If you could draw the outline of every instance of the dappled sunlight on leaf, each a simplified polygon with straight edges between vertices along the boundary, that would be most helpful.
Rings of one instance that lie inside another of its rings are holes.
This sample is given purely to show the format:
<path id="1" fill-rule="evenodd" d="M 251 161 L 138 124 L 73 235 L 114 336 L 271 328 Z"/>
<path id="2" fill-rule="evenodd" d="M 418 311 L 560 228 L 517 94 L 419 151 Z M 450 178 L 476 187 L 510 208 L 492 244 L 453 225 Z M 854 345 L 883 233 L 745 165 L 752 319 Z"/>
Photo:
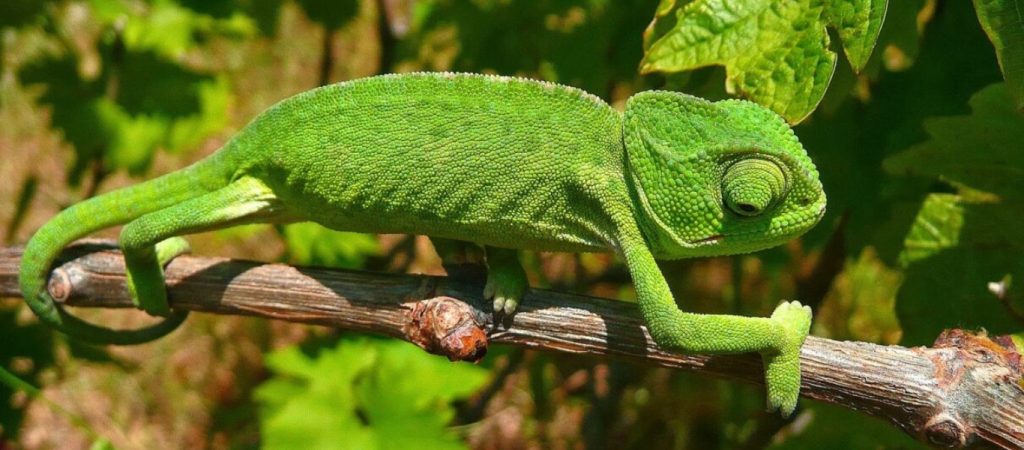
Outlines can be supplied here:
<path id="1" fill-rule="evenodd" d="M 978 19 L 994 45 L 999 62 L 1007 84 L 1007 89 L 1015 99 L 1015 107 L 1024 111 L 1024 0 L 973 0 L 978 15 Z"/>
<path id="2" fill-rule="evenodd" d="M 907 280 L 899 294 L 898 306 L 907 344 L 926 344 L 943 329 L 952 327 L 983 328 L 995 334 L 1011 333 L 1023 327 L 1006 308 L 1019 310 L 1024 298 L 1019 287 L 1010 287 L 998 297 L 989 288 L 989 284 L 1007 278 L 1024 279 L 1024 239 L 1017 230 L 1024 219 L 1024 157 L 1019 148 L 1024 139 L 1024 112 L 1017 112 L 1004 84 L 999 83 L 980 90 L 971 100 L 972 114 L 967 116 L 942 117 L 926 120 L 925 127 L 932 138 L 886 160 L 885 167 L 890 173 L 935 178 L 951 183 L 958 193 L 935 193 L 927 197 L 907 235 L 900 260 L 907 268 Z"/>
<path id="3" fill-rule="evenodd" d="M 645 73 L 685 71 L 709 65 L 724 65 L 728 73 L 727 84 L 731 90 L 742 93 L 776 111 L 792 123 L 800 122 L 811 113 L 823 97 L 836 65 L 836 54 L 831 51 L 826 26 L 836 27 L 848 59 L 855 70 L 863 69 L 875 45 L 885 13 L 887 0 L 828 1 L 820 3 L 807 0 L 788 2 L 775 2 L 763 0 L 730 4 L 721 0 L 694 0 L 670 12 L 666 1 L 661 4 L 655 22 L 667 16 L 673 23 L 668 30 L 654 23 L 640 70 Z"/>
<path id="4" fill-rule="evenodd" d="M 296 346 L 279 350 L 267 357 L 267 365 L 277 374 L 258 388 L 256 393 L 264 412 L 261 417 L 265 448 L 328 448 L 365 450 L 403 448 L 442 449 L 460 449 L 466 447 L 448 425 L 454 414 L 451 402 L 469 395 L 481 388 L 490 372 L 480 367 L 462 363 L 452 363 L 440 357 L 428 354 L 405 342 L 358 338 L 345 338 L 332 348 L 325 348 L 315 356 L 304 354 Z"/>
<path id="5" fill-rule="evenodd" d="M 288 250 L 287 260 L 292 264 L 313 265 L 342 268 L 357 268 L 362 266 L 367 257 L 377 254 L 379 250 L 379 246 L 375 236 L 359 233 L 334 231 L 312 222 L 304 222 L 284 226 L 284 235 Z"/>

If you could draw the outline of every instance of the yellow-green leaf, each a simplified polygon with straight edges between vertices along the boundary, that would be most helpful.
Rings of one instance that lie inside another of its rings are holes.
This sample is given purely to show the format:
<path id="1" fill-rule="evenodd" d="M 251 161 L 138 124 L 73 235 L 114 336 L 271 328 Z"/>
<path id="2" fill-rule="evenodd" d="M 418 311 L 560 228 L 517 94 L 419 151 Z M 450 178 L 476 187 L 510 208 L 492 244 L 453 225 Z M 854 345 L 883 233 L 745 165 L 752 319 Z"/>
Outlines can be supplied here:
<path id="1" fill-rule="evenodd" d="M 837 55 L 829 49 L 830 41 L 826 28 L 831 25 L 837 29 L 852 67 L 858 70 L 865 65 L 875 45 L 885 14 L 887 0 L 794 0 L 784 1 L 762 0 L 731 3 L 724 0 L 697 0 L 677 7 L 674 14 L 664 12 L 669 2 L 663 2 L 648 35 L 648 44 L 641 66 L 641 72 L 678 72 L 711 65 L 724 65 L 727 72 L 727 86 L 731 92 L 740 92 L 781 114 L 792 123 L 799 122 L 812 112 L 822 98 L 834 72 Z M 659 20 L 675 20 L 672 26 L 660 36 Z"/>
<path id="2" fill-rule="evenodd" d="M 1024 109 L 1024 0 L 974 0 L 975 8 L 980 22 L 985 31 L 995 48 L 1000 67 L 1007 83 L 1007 88 L 1014 97 L 1017 109 Z"/>

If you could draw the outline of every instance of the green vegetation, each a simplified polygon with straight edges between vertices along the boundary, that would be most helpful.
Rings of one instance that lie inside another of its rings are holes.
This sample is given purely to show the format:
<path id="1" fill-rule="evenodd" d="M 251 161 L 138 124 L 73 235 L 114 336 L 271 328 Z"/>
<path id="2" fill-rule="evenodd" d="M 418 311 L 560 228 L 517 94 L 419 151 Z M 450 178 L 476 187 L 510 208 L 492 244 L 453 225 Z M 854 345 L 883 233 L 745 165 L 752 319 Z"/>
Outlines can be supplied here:
<path id="1" fill-rule="evenodd" d="M 446 70 L 522 75 L 577 86 L 620 106 L 632 92 L 668 88 L 712 99 L 746 97 L 786 116 L 817 164 L 830 202 L 823 222 L 797 242 L 753 255 L 662 263 L 676 297 L 696 311 L 765 316 L 782 299 L 796 298 L 815 307 L 814 335 L 905 345 L 927 345 L 946 327 L 1019 335 L 1024 329 L 1024 239 L 1018 231 L 1024 216 L 1024 28 L 1022 0 L 815 0 L 727 2 L 716 0 L 387 1 L 263 0 L 6 0 L 0 3 L 0 232 L 8 244 L 21 243 L 57 210 L 84 198 L 178 168 L 216 149 L 255 114 L 289 95 L 326 83 L 391 71 Z M 804 401 L 792 423 L 764 414 L 761 389 L 662 369 L 512 348 L 494 348 L 480 366 L 451 364 L 405 343 L 339 331 L 242 318 L 194 316 L 182 330 L 155 344 L 129 349 L 93 348 L 67 340 L 36 324 L 18 298 L 0 300 L 0 363 L 42 390 L 42 396 L 16 380 L 0 379 L 0 448 L 404 448 L 765 448 L 906 449 L 920 446 L 888 425 L 845 410 Z M 305 223 L 283 227 L 252 226 L 196 236 L 196 253 L 336 267 L 441 273 L 439 262 L 424 239 L 339 233 Z M 524 261 L 533 285 L 630 300 L 634 292 L 622 265 L 609 255 L 530 254 Z M 141 314 L 89 312 L 92 319 L 126 327 L 148 320 Z"/>

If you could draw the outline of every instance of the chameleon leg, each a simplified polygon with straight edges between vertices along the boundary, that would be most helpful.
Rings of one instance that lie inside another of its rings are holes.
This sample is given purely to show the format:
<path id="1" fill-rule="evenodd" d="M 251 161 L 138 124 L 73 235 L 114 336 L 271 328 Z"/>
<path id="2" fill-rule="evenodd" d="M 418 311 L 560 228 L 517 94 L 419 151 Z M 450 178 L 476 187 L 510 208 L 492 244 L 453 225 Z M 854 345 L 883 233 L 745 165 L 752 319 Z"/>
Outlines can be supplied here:
<path id="1" fill-rule="evenodd" d="M 484 292 L 484 299 L 493 299 L 494 313 L 510 315 L 514 313 L 524 294 L 528 284 L 525 272 L 518 258 L 518 252 L 514 250 L 487 246 L 485 249 L 488 274 Z"/>
<path id="2" fill-rule="evenodd" d="M 486 254 L 487 274 L 487 280 L 483 294 L 485 299 L 493 300 L 493 309 L 496 314 L 512 314 L 518 305 L 528 285 L 525 273 L 519 261 L 517 251 L 487 246 L 483 248 L 471 242 L 442 238 L 430 237 L 431 241 L 449 274 L 453 273 L 453 266 L 468 264 L 477 264 L 483 261 Z"/>
<path id="3" fill-rule="evenodd" d="M 678 309 L 667 284 L 652 255 L 640 237 L 624 240 L 622 249 L 634 281 L 640 309 L 653 339 L 661 347 L 696 353 L 733 353 L 760 352 L 764 358 L 767 390 L 767 404 L 769 411 L 779 411 L 786 417 L 796 408 L 800 386 L 799 352 L 810 326 L 811 310 L 797 302 L 785 302 L 778 306 L 770 318 L 756 318 L 726 315 L 708 315 L 682 312 Z"/>
<path id="4" fill-rule="evenodd" d="M 190 252 L 190 247 L 187 241 L 180 237 L 174 236 L 159 242 L 155 246 L 155 250 L 157 265 L 160 269 L 159 273 L 161 285 L 163 284 L 163 274 L 162 270 L 170 261 L 176 257 Z M 170 309 L 166 302 L 165 293 L 162 303 L 152 303 L 152 300 L 160 301 L 160 297 L 155 297 L 149 296 L 140 298 L 136 291 L 130 275 L 130 269 L 125 269 L 129 271 L 128 284 L 129 290 L 132 296 L 133 303 L 138 307 L 153 315 L 166 316 L 171 314 Z M 126 253 L 126 263 L 128 257 Z"/>
<path id="5" fill-rule="evenodd" d="M 152 315 L 167 315 L 171 313 L 167 300 L 163 274 L 163 263 L 187 249 L 187 244 L 178 235 L 194 233 L 227 226 L 269 220 L 281 206 L 269 190 L 260 181 L 250 178 L 242 178 L 221 189 L 142 216 L 124 226 L 121 233 L 120 242 L 125 259 L 129 290 L 136 305 Z"/>

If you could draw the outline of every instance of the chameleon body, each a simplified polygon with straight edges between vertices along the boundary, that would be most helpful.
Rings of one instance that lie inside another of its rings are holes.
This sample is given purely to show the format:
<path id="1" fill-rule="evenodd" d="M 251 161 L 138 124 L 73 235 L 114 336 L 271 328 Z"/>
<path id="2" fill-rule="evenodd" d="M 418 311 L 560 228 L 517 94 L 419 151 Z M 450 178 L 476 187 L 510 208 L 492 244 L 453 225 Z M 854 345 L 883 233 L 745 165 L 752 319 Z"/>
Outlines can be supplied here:
<path id="1" fill-rule="evenodd" d="M 512 313 L 528 285 L 515 250 L 619 253 L 632 273 L 640 309 L 656 344 L 670 349 L 712 353 L 760 352 L 765 357 L 769 408 L 791 414 L 799 395 L 799 351 L 810 324 L 810 310 L 796 302 L 783 302 L 769 319 L 681 312 L 654 260 L 745 253 L 777 245 L 803 233 L 820 219 L 826 202 L 815 168 L 784 120 L 754 103 L 732 100 L 714 103 L 679 93 L 656 91 L 639 93 L 628 100 L 624 114 L 579 89 L 526 79 L 469 74 L 423 73 L 374 77 L 323 87 L 288 98 L 262 113 L 217 152 L 185 169 L 77 204 L 58 215 L 31 239 L 24 254 L 19 281 L 28 303 L 42 320 L 74 337 L 101 343 L 128 344 L 148 341 L 171 331 L 185 316 L 168 308 L 161 265 L 188 247 L 176 236 L 246 223 L 312 221 L 337 230 L 429 235 L 442 255 L 456 259 L 484 253 L 489 273 L 484 295 L 494 300 L 496 312 Z M 50 266 L 66 244 L 93 231 L 122 223 L 121 241 L 132 295 L 142 310 L 169 318 L 162 323 L 142 330 L 110 330 L 81 321 L 63 311 L 44 290 Z"/>

